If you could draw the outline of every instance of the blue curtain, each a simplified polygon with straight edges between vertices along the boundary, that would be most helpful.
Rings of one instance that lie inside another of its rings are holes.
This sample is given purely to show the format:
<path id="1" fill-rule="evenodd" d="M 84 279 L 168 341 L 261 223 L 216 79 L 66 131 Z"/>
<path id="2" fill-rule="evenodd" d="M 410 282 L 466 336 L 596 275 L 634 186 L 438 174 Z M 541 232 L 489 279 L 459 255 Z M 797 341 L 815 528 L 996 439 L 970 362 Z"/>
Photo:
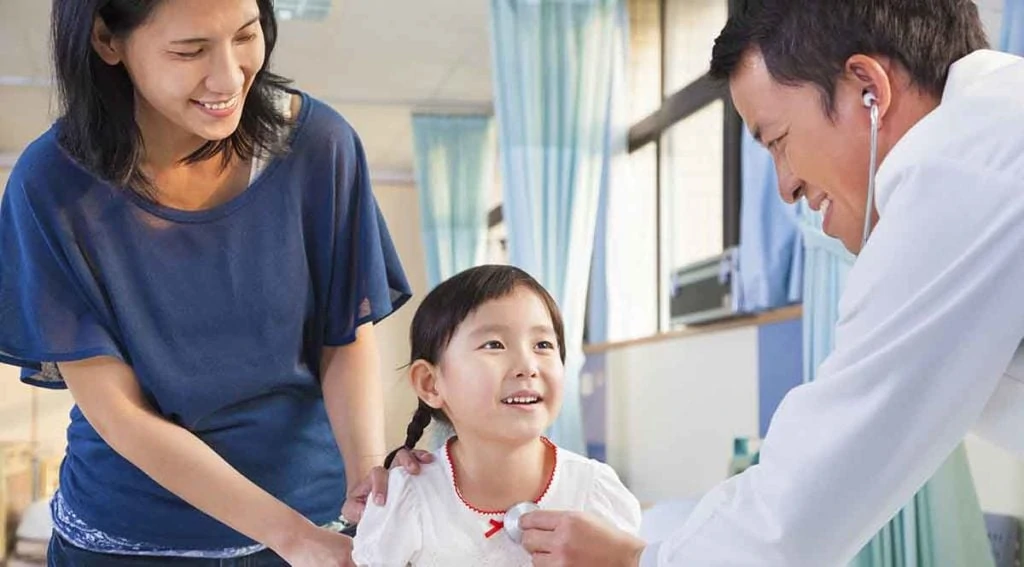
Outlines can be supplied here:
<path id="1" fill-rule="evenodd" d="M 488 197 L 494 185 L 496 153 L 492 118 L 487 116 L 458 116 L 414 115 L 413 122 L 415 153 L 415 170 L 420 199 L 421 226 L 425 251 L 428 282 L 430 288 L 459 272 L 482 263 L 486 249 Z"/>
<path id="2" fill-rule="evenodd" d="M 738 275 L 732 282 L 734 308 L 742 312 L 753 313 L 780 307 L 801 301 L 802 283 L 803 249 L 796 205 L 788 205 L 779 198 L 777 177 L 771 155 L 744 129 L 741 152 L 741 235 L 736 264 Z"/>
<path id="3" fill-rule="evenodd" d="M 1005 0 L 1000 49 L 1004 51 L 1020 55 L 1024 55 L 1024 0 Z"/>
<path id="4" fill-rule="evenodd" d="M 982 567 L 995 565 L 964 447 L 961 445 L 905 508 L 898 513 L 862 550 L 851 564 L 855 567 Z M 800 219 L 806 250 L 804 269 L 804 377 L 809 381 L 815 378 L 817 369 L 834 347 L 834 329 L 838 316 L 838 302 L 854 257 L 836 240 L 829 238 L 821 232 L 820 215 L 810 210 L 801 202 Z"/>
<path id="5" fill-rule="evenodd" d="M 613 131 L 615 86 L 623 65 L 628 20 L 623 0 L 491 0 L 495 93 L 504 194 L 503 204 L 511 263 L 529 271 L 552 293 L 564 313 L 567 355 L 564 406 L 549 434 L 556 443 L 580 454 L 585 452 L 580 403 L 579 374 L 583 364 L 582 342 L 587 292 L 599 200 L 608 180 Z"/>

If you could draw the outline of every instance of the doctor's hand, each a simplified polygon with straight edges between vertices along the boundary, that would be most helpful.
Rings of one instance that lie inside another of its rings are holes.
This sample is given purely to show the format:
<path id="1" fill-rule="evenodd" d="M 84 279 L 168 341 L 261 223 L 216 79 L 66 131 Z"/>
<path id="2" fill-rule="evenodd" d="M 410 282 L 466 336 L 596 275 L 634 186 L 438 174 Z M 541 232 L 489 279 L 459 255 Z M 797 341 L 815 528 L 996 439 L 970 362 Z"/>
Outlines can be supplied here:
<path id="1" fill-rule="evenodd" d="M 371 496 L 377 505 L 383 506 L 386 501 L 388 481 L 388 471 L 382 467 L 374 467 L 366 478 L 351 488 L 346 496 L 346 500 L 342 508 L 342 515 L 348 522 L 359 523 L 368 500 Z M 392 467 L 401 466 L 411 475 L 418 475 L 420 471 L 420 465 L 430 463 L 434 460 L 434 456 L 428 451 L 400 449 L 392 463 Z"/>
<path id="2" fill-rule="evenodd" d="M 523 515 L 519 522 L 523 530 L 522 544 L 531 555 L 535 567 L 564 567 L 601 565 L 611 567 L 637 567 L 646 544 L 641 540 L 627 533 L 616 529 L 587 514 L 575 512 L 540 510 Z"/>

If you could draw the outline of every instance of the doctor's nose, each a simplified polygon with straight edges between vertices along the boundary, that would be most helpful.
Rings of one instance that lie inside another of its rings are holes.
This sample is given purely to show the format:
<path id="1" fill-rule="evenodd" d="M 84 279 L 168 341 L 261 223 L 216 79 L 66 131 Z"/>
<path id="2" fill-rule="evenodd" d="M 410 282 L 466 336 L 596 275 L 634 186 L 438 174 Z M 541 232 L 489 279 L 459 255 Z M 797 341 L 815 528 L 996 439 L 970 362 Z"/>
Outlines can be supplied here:
<path id="1" fill-rule="evenodd" d="M 793 174 L 786 165 L 776 162 L 776 170 L 778 181 L 778 188 L 780 196 L 785 203 L 790 204 L 797 202 L 800 198 L 804 196 L 804 182 Z"/>

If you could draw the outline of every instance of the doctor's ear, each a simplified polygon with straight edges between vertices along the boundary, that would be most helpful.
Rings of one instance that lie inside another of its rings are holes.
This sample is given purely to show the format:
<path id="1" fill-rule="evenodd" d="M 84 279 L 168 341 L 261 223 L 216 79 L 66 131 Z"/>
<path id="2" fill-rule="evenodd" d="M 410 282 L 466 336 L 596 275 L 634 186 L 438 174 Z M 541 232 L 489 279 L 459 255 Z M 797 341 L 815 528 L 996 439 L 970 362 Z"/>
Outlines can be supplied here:
<path id="1" fill-rule="evenodd" d="M 847 89 L 856 89 L 863 107 L 869 109 L 873 106 L 879 106 L 879 115 L 884 115 L 891 102 L 892 96 L 892 85 L 890 76 L 891 64 L 888 60 L 883 60 L 856 53 L 846 61 L 844 80 Z"/>
<path id="2" fill-rule="evenodd" d="M 430 363 L 422 359 L 418 359 L 411 364 L 409 370 L 409 378 L 412 386 L 418 397 L 431 407 L 435 409 L 441 409 L 444 400 L 443 396 L 438 387 L 439 372 L 437 366 Z"/>

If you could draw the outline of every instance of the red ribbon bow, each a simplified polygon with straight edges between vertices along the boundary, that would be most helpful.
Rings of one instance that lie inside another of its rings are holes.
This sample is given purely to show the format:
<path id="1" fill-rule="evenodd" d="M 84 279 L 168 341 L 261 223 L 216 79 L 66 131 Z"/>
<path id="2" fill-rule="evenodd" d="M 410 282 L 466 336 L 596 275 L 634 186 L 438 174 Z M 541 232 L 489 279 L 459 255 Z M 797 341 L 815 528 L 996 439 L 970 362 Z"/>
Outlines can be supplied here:
<path id="1" fill-rule="evenodd" d="M 488 539 L 500 531 L 504 528 L 504 522 L 493 519 L 489 519 L 489 523 L 493 526 L 485 533 L 485 538 L 489 538 Z"/>

